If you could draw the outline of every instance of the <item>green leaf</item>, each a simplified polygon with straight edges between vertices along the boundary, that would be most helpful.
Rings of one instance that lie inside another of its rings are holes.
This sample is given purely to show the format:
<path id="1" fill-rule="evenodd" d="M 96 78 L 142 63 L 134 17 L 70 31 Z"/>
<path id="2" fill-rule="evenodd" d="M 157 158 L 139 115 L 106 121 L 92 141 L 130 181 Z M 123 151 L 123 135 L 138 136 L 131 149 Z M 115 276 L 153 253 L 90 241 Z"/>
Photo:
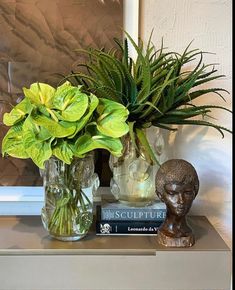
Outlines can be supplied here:
<path id="1" fill-rule="evenodd" d="M 216 94 L 221 97 L 224 101 L 226 101 L 223 96 L 219 93 L 219 91 L 228 93 L 228 91 L 222 88 L 212 88 L 208 89 L 204 89 L 195 91 L 189 94 L 188 97 L 187 101 L 190 100 L 192 100 L 198 98 L 198 97 L 208 93 L 212 93 Z"/>
<path id="2" fill-rule="evenodd" d="M 50 115 L 49 111 L 53 111 L 54 110 L 49 110 L 49 108 L 48 108 L 43 105 L 37 105 L 37 108 L 39 111 L 40 112 L 44 115 L 48 117 L 50 117 Z"/>
<path id="3" fill-rule="evenodd" d="M 97 121 L 97 127 L 99 131 L 103 134 L 111 137 L 116 138 L 120 137 L 124 135 L 129 131 L 129 127 L 125 122 L 127 119 L 129 113 L 127 109 L 122 105 L 118 103 L 111 101 L 107 99 L 101 99 L 103 98 L 99 99 L 100 102 L 97 108 L 97 111 L 100 116 Z"/>
<path id="4" fill-rule="evenodd" d="M 156 157 L 154 152 L 145 135 L 144 131 L 140 129 L 136 129 L 136 133 L 139 140 L 142 145 L 146 151 L 149 156 L 150 160 L 154 163 L 152 164 L 158 164 L 160 167 L 160 164 Z"/>
<path id="5" fill-rule="evenodd" d="M 97 120 L 97 127 L 100 132 L 105 135 L 108 136 L 115 138 L 116 138 L 120 137 L 128 133 L 129 129 L 128 125 L 121 119 L 122 117 L 117 114 L 109 114 L 104 117 Z"/>
<path id="6" fill-rule="evenodd" d="M 71 163 L 73 156 L 73 152 L 68 142 L 67 142 L 63 140 L 59 140 L 56 145 L 53 149 L 53 155 L 67 164 L 71 164 Z"/>
<path id="7" fill-rule="evenodd" d="M 30 87 L 30 89 L 24 88 L 23 87 L 23 91 L 27 99 L 28 98 L 31 102 L 32 103 L 38 105 L 44 105 L 49 108 L 51 107 L 53 98 L 54 97 L 55 89 L 49 85 L 44 83 L 33 83 Z"/>
<path id="8" fill-rule="evenodd" d="M 57 88 L 53 99 L 53 108 L 60 110 L 64 110 L 75 94 L 77 90 L 77 87 L 73 86 L 67 81 L 65 83 Z"/>
<path id="9" fill-rule="evenodd" d="M 132 44 L 134 47 L 136 51 L 138 56 L 136 62 L 138 63 L 139 62 L 141 66 L 141 74 L 142 88 L 140 92 L 139 91 L 138 99 L 146 99 L 146 96 L 148 96 L 151 89 L 151 77 L 152 79 L 151 70 L 149 59 L 149 53 L 150 53 L 152 49 L 149 48 L 149 46 L 151 41 L 151 37 L 150 35 L 149 43 L 147 47 L 147 57 L 144 57 L 143 50 L 143 45 L 142 43 L 139 47 L 127 32 L 125 32 L 129 40 Z"/>
<path id="10" fill-rule="evenodd" d="M 19 125 L 15 125 L 11 128 L 9 130 L 3 139 L 2 144 L 2 153 L 3 157 L 6 153 L 9 155 L 13 157 L 24 159 L 29 158 L 29 156 L 25 149 L 23 141 L 23 136 L 22 123 L 19 127 Z"/>
<path id="11" fill-rule="evenodd" d="M 78 88 L 73 86 L 69 83 L 71 82 L 66 81 L 66 82 L 57 88 L 54 95 L 52 107 L 53 108 L 63 111 L 68 104 L 70 100 L 74 95 L 77 89 Z"/>
<path id="12" fill-rule="evenodd" d="M 33 120 L 31 116 L 28 116 L 25 120 L 23 124 L 23 131 L 32 131 L 33 134 L 36 135 L 37 139 L 43 141 L 50 139 L 52 137 L 53 137 L 48 130 L 43 127 L 37 126 L 39 125 L 34 124 Z"/>
<path id="13" fill-rule="evenodd" d="M 172 68 L 169 72 L 164 81 L 162 85 L 157 88 L 156 89 L 157 92 L 156 93 L 153 97 L 151 101 L 156 107 L 158 103 L 161 98 L 163 99 L 163 107 L 162 109 L 158 109 L 158 111 L 163 112 L 166 110 L 166 98 L 162 97 L 162 94 L 165 88 L 171 84 L 176 78 L 170 79 L 171 76 L 174 70 L 173 71 L 173 66 Z M 144 111 L 141 115 L 141 118 L 145 118 L 147 116 L 151 114 L 152 115 L 154 110 L 150 105 L 149 108 Z M 158 107 L 160 107 L 159 105 Z"/>
<path id="14" fill-rule="evenodd" d="M 82 155 L 86 154 L 86 153 L 96 149 L 105 149 L 109 151 L 112 154 L 118 157 L 120 157 L 121 156 L 123 147 L 121 142 L 120 139 L 116 138 L 109 137 L 102 134 L 98 131 L 94 125 L 88 127 L 86 133 L 82 136 L 78 138 L 73 147 L 74 154 L 79 157 Z"/>
<path id="15" fill-rule="evenodd" d="M 54 137 L 62 138 L 65 137 L 72 135 L 75 131 L 76 129 L 76 125 L 73 123 L 65 122 L 61 121 L 60 123 L 52 120 L 49 118 L 45 116 L 41 115 L 32 115 L 32 119 L 34 123 L 35 124 L 43 127 Z"/>
<path id="16" fill-rule="evenodd" d="M 102 114 L 107 114 L 117 112 L 124 117 L 127 117 L 129 112 L 128 111 L 122 104 L 116 102 L 103 98 L 99 98 L 99 104 L 97 108 L 97 111 L 100 116 L 104 115 Z"/>
<path id="17" fill-rule="evenodd" d="M 35 135 L 33 131 L 29 130 L 28 131 L 24 131 L 23 137 L 23 141 L 25 149 L 28 155 L 39 168 L 43 169 L 44 167 L 44 162 L 50 158 L 52 156 L 51 143 L 53 141 L 53 137 L 47 141 L 38 140 L 36 135 Z"/>
<path id="18" fill-rule="evenodd" d="M 89 110 L 80 120 L 75 123 L 76 127 L 76 129 L 74 133 L 70 136 L 69 137 L 69 138 L 73 138 L 78 132 L 82 130 L 89 121 L 95 109 L 97 108 L 99 101 L 97 97 L 94 95 L 92 93 L 89 97 L 89 107 L 88 105 Z"/>
<path id="19" fill-rule="evenodd" d="M 27 153 L 28 153 L 32 160 L 39 168 L 44 169 L 44 165 L 45 161 L 49 159 L 52 155 L 51 145 L 50 142 L 35 142 L 32 146 L 27 149 Z"/>
<path id="20" fill-rule="evenodd" d="M 68 121 L 72 122 L 80 120 L 86 111 L 88 106 L 88 97 L 87 95 L 82 93 L 79 91 L 78 90 L 75 94 L 75 95 L 71 101 L 71 103 L 66 107 L 64 111 L 62 111 L 62 118 L 63 116 L 65 120 Z"/>
<path id="21" fill-rule="evenodd" d="M 61 111 L 61 115 L 63 119 L 67 121 L 74 122 L 80 120 L 86 111 L 88 106 L 88 96 L 80 91 L 80 87 L 75 87 L 71 86 L 69 82 L 65 82 L 64 84 L 57 89 L 53 100 L 53 107 Z"/>
<path id="22" fill-rule="evenodd" d="M 170 124 L 187 125 L 198 125 L 203 126 L 212 127 L 219 131 L 222 136 L 223 139 L 224 137 L 224 135 L 223 130 L 228 132 L 231 133 L 232 133 L 232 131 L 224 127 L 211 123 L 207 121 L 201 120 L 176 120 L 172 121 L 170 120 L 168 121 L 169 120 L 165 121 L 164 120 L 165 124 Z"/>
<path id="23" fill-rule="evenodd" d="M 23 131 L 27 131 L 28 130 L 32 131 L 36 134 L 38 133 L 40 129 L 39 126 L 35 125 L 33 122 L 33 120 L 31 116 L 28 116 L 23 123 L 23 127 L 22 125 Z"/>
<path id="24" fill-rule="evenodd" d="M 158 122 L 154 122 L 153 120 L 152 124 L 157 127 L 171 131 L 177 131 L 178 129 L 177 128 L 173 128 L 169 126 L 164 125 Z"/>
<path id="25" fill-rule="evenodd" d="M 51 133 L 45 128 L 44 127 L 40 127 L 40 130 L 37 134 L 37 139 L 41 141 L 45 141 L 53 137 Z"/>
<path id="26" fill-rule="evenodd" d="M 15 124 L 21 120 L 25 117 L 25 115 L 30 113 L 33 107 L 29 100 L 26 98 L 23 99 L 23 100 L 12 109 L 10 113 L 5 113 L 3 117 L 3 123 L 8 126 L 11 126 Z"/>

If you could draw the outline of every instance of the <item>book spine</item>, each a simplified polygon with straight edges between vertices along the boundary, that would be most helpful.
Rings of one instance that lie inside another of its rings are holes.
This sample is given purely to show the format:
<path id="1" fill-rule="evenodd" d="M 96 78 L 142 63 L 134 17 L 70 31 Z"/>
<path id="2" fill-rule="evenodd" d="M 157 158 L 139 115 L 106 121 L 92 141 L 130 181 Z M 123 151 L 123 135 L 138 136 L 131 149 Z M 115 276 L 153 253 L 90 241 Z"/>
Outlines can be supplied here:
<path id="1" fill-rule="evenodd" d="M 100 216 L 101 220 L 105 220 L 126 221 L 162 221 L 165 219 L 166 215 L 166 209 L 145 209 L 141 208 L 141 209 L 136 208 L 130 209 L 107 209 L 101 208 L 100 212 Z"/>
<path id="2" fill-rule="evenodd" d="M 96 221 L 96 233 L 101 235 L 126 234 L 132 235 L 133 234 L 143 234 L 141 235 L 150 234 L 157 234 L 157 231 L 162 222 L 158 221 L 153 222 L 155 221 L 143 222 L 144 221 L 135 222 L 121 221 L 123 222 L 117 221 L 104 220 L 100 221 Z"/>

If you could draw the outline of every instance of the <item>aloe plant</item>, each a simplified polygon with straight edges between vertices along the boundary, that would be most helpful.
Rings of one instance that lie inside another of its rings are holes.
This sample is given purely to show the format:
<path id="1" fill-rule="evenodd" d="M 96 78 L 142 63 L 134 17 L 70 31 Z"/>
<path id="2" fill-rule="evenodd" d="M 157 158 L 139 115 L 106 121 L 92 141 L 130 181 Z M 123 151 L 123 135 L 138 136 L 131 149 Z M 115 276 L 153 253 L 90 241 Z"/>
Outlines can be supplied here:
<path id="1" fill-rule="evenodd" d="M 78 50 L 79 53 L 85 54 L 88 58 L 87 62 L 79 65 L 86 68 L 85 72 L 80 71 L 74 72 L 65 77 L 74 83 L 82 85 L 87 92 L 92 92 L 100 98 L 106 98 L 120 103 L 126 107 L 129 112 L 128 121 L 131 135 L 134 143 L 136 137 L 146 149 L 152 162 L 158 162 L 144 133 L 143 129 L 154 126 L 168 130 L 176 131 L 178 127 L 173 127 L 170 125 L 197 125 L 213 127 L 221 133 L 224 138 L 224 131 L 231 132 L 229 129 L 213 123 L 205 119 L 213 109 L 225 110 L 231 112 L 227 108 L 210 104 L 206 104 L 207 99 L 206 94 L 211 93 L 218 95 L 224 100 L 222 93 L 228 93 L 226 89 L 214 87 L 203 88 L 199 85 L 204 85 L 214 80 L 220 79 L 224 75 L 216 75 L 215 64 L 203 64 L 203 57 L 204 53 L 198 49 L 190 49 L 191 42 L 182 54 L 175 52 L 166 52 L 162 44 L 158 51 L 151 42 L 151 35 L 146 48 L 141 40 L 138 46 L 127 32 L 126 37 L 123 43 L 115 38 L 117 47 L 108 51 L 97 49 Z M 135 49 L 137 56 L 136 61 L 130 56 L 128 50 L 128 39 Z M 193 101 L 198 98 L 204 96 L 206 105 L 195 105 Z M 191 70 L 185 71 L 186 64 L 193 67 Z M 197 60 L 196 65 L 192 62 Z"/>

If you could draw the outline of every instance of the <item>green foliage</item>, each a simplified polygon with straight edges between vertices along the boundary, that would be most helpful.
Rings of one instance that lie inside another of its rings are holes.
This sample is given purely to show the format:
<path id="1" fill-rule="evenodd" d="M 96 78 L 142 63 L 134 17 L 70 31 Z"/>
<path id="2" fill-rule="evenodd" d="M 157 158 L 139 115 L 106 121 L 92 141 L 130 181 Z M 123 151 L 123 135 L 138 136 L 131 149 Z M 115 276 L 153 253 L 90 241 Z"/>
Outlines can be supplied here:
<path id="1" fill-rule="evenodd" d="M 82 156 L 88 152 L 93 150 L 96 148 L 100 148 L 108 150 L 111 154 L 119 156 L 121 156 L 122 152 L 122 145 L 121 141 L 117 138 L 108 136 L 109 135 L 102 134 L 99 129 L 95 124 L 91 124 L 90 126 L 87 126 L 87 130 L 86 130 L 85 134 L 78 138 L 74 146 L 73 147 L 74 154 L 79 157 Z"/>
<path id="2" fill-rule="evenodd" d="M 10 113 L 8 113 L 4 114 L 3 122 L 8 126 L 11 126 L 15 124 L 24 118 L 26 114 L 29 114 L 33 107 L 28 99 L 24 99 L 24 100 L 15 106 Z"/>
<path id="3" fill-rule="evenodd" d="M 128 110 L 126 109 L 124 110 L 122 105 L 113 101 L 111 101 L 107 99 L 100 98 L 99 100 L 99 104 L 97 108 L 97 111 L 99 115 L 99 117 L 97 120 L 97 128 L 101 133 L 110 137 L 117 138 L 123 136 L 123 131 L 125 135 L 129 130 L 128 126 L 125 122 L 128 116 Z"/>
<path id="4" fill-rule="evenodd" d="M 54 95 L 55 91 L 55 89 L 49 85 L 48 84 L 40 83 L 35 83 L 30 86 L 30 89 L 24 88 L 23 89 L 24 95 L 29 99 L 32 104 L 39 105 L 44 105 L 48 108 L 50 108 L 52 103 L 52 99 Z"/>
<path id="5" fill-rule="evenodd" d="M 2 153 L 8 152 L 9 155 L 23 159 L 29 158 L 29 156 L 25 149 L 23 142 L 23 134 L 22 123 L 19 123 L 19 124 L 12 126 L 5 136 L 2 142 Z"/>
<path id="6" fill-rule="evenodd" d="M 35 83 L 31 85 L 29 89 L 23 88 L 25 98 L 18 104 L 14 107 L 10 113 L 5 113 L 3 120 L 5 125 L 12 126 L 4 137 L 2 144 L 2 155 L 7 154 L 14 157 L 21 158 L 31 158 L 38 167 L 44 168 L 44 162 L 53 155 L 68 164 L 70 164 L 74 156 L 83 157 L 90 151 L 99 148 L 103 148 L 108 150 L 113 154 L 117 156 L 121 156 L 122 146 L 119 138 L 128 132 L 128 125 L 125 123 L 128 116 L 128 111 L 124 106 L 109 100 L 100 100 L 93 94 L 86 94 L 81 91 L 81 86 L 74 87 L 68 82 L 66 82 L 56 89 L 44 83 Z M 119 123 L 120 127 L 116 125 Z"/>
<path id="7" fill-rule="evenodd" d="M 137 130 L 153 126 L 173 131 L 178 130 L 170 125 L 199 125 L 212 127 L 216 129 L 224 136 L 223 131 L 232 132 L 226 128 L 207 121 L 205 118 L 213 109 L 228 110 L 221 106 L 215 106 L 212 104 L 206 104 L 208 99 L 207 94 L 212 93 L 222 97 L 221 93 L 228 93 L 225 89 L 213 87 L 204 89 L 199 86 L 206 85 L 210 82 L 219 79 L 224 76 L 216 74 L 215 66 L 211 64 L 207 65 L 203 63 L 203 58 L 204 52 L 197 49 L 190 49 L 191 43 L 182 54 L 175 52 L 164 52 L 163 43 L 158 51 L 151 43 L 151 36 L 145 49 L 142 41 L 137 45 L 127 32 L 127 37 L 122 44 L 119 40 L 115 39 L 117 47 L 107 51 L 96 49 L 78 50 L 79 53 L 85 54 L 88 58 L 87 62 L 80 65 L 86 68 L 85 72 L 74 72 L 65 77 L 75 84 L 84 85 L 85 92 L 92 92 L 99 98 L 105 98 L 119 103 L 125 106 L 129 112 L 128 121 L 131 125 L 133 130 L 133 136 L 137 136 Z M 128 50 L 128 43 L 127 38 L 133 46 L 137 54 L 136 60 L 130 57 Z M 204 97 L 205 105 L 199 107 L 192 102 L 200 97 Z M 101 123 L 102 128 L 108 127 L 109 118 Z M 144 140 L 139 132 L 139 136 Z M 114 128 L 117 126 L 113 123 Z M 153 152 L 149 152 L 150 156 Z M 192 68 L 186 71 L 190 67 Z"/>

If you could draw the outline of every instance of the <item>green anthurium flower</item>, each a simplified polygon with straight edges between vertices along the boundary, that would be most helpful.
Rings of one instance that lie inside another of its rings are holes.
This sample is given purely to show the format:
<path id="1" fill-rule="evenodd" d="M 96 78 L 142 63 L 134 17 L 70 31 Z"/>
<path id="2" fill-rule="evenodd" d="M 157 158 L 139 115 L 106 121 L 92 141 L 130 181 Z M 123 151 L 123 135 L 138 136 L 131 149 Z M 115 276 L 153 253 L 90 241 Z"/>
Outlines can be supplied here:
<path id="1" fill-rule="evenodd" d="M 29 99 L 31 103 L 38 105 L 44 105 L 49 108 L 51 107 L 53 98 L 55 93 L 55 89 L 51 86 L 47 84 L 43 83 L 33 83 L 30 87 L 30 89 L 24 88 L 23 89 L 24 95 Z"/>
<path id="2" fill-rule="evenodd" d="M 61 111 L 61 114 L 65 121 L 66 120 L 72 122 L 80 120 L 86 111 L 88 107 L 88 97 L 87 95 L 80 92 L 81 91 L 76 91 L 74 95 L 67 99 L 68 102 L 66 107 L 63 108 L 65 109 Z"/>
<path id="3" fill-rule="evenodd" d="M 53 101 L 53 108 L 58 109 L 61 116 L 61 118 L 64 120 L 73 122 L 79 120 L 83 116 L 87 109 L 88 105 L 88 96 L 85 94 L 81 92 L 79 87 L 74 87 L 68 82 L 66 82 L 56 90 L 55 95 Z"/>
<path id="4" fill-rule="evenodd" d="M 33 107 L 33 106 L 28 99 L 25 98 L 18 104 L 14 107 L 10 113 L 5 113 L 3 119 L 3 123 L 8 126 L 11 126 L 22 120 L 25 116 L 25 115 L 30 113 Z"/>
<path id="5" fill-rule="evenodd" d="M 129 130 L 129 128 L 126 122 L 129 113 L 128 111 L 123 105 L 107 99 L 100 98 L 99 100 L 99 104 L 97 108 L 97 111 L 99 115 L 99 117 L 97 120 L 97 127 L 99 131 L 103 134 L 114 138 L 118 138 L 126 134 Z"/>

